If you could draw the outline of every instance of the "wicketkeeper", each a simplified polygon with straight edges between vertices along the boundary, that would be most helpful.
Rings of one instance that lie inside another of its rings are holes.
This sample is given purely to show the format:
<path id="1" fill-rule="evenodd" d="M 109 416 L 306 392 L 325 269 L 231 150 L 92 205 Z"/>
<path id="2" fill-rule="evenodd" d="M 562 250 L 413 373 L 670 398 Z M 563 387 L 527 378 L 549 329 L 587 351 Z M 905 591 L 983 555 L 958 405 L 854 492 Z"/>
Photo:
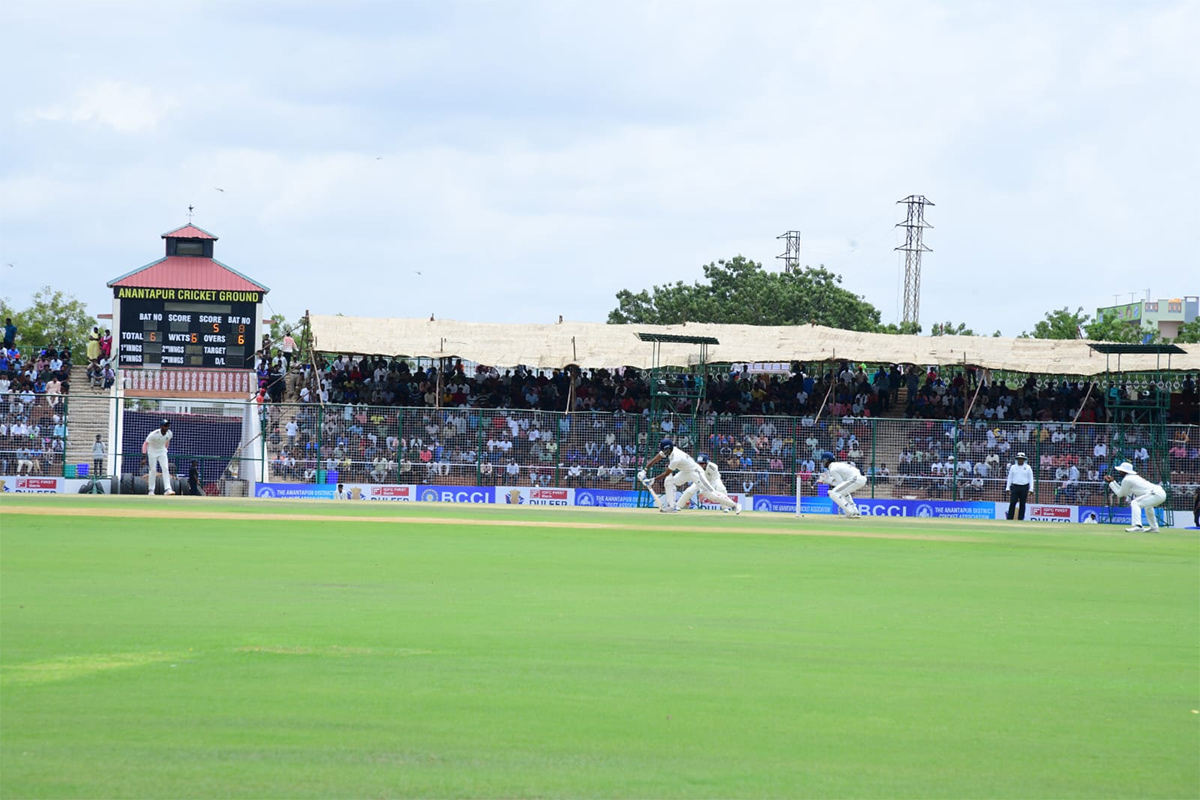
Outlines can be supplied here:
<path id="1" fill-rule="evenodd" d="M 704 476 L 717 494 L 728 496 L 728 492 L 722 479 L 718 465 L 709 459 L 708 455 L 700 452 L 695 459 Z M 677 505 L 682 509 L 687 507 L 698 494 L 701 500 L 709 500 L 716 503 L 715 495 L 711 496 L 701 491 L 702 488 L 698 482 L 693 482 L 683 493 Z M 722 511 L 726 513 L 730 510 L 723 505 Z"/>
<path id="2" fill-rule="evenodd" d="M 827 483 L 830 487 L 828 495 L 849 519 L 859 518 L 861 514 L 851 495 L 866 484 L 866 478 L 854 465 L 844 462 L 838 462 L 833 460 L 832 456 L 826 455 L 823 459 L 824 473 L 817 479 L 817 483 Z"/>
<path id="3" fill-rule="evenodd" d="M 1166 493 L 1162 486 L 1151 482 L 1137 474 L 1130 462 L 1126 461 L 1118 465 L 1115 469 L 1121 476 L 1120 480 L 1116 480 L 1110 475 L 1103 476 L 1105 481 L 1116 496 L 1129 499 L 1131 510 L 1132 526 L 1126 531 L 1133 532 L 1148 530 L 1157 532 L 1159 527 L 1154 508 L 1164 503 L 1166 499 Z M 1142 509 L 1146 509 L 1148 527 L 1141 525 Z"/>

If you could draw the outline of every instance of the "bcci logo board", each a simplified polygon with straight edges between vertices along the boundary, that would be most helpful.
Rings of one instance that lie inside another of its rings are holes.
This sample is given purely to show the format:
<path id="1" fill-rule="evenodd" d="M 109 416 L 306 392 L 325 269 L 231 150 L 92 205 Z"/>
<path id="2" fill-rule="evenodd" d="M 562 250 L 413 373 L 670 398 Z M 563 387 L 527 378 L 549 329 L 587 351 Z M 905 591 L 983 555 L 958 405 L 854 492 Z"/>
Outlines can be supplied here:
<path id="1" fill-rule="evenodd" d="M 469 489 L 457 489 L 446 487 L 429 487 L 418 491 L 418 499 L 422 502 L 465 503 L 474 503 L 487 504 L 495 502 L 491 489 L 483 489 L 476 487 Z"/>

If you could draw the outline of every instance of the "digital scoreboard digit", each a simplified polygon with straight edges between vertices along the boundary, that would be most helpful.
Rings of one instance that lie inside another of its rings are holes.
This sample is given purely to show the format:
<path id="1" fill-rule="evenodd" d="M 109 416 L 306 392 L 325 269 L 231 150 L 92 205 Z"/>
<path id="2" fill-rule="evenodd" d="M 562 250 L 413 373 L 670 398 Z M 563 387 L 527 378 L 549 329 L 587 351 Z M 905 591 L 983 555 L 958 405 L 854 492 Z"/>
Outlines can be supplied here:
<path id="1" fill-rule="evenodd" d="M 119 363 L 129 366 L 197 367 L 206 368 L 252 368 L 256 337 L 257 304 L 252 302 L 209 303 L 205 302 L 184 302 L 154 299 L 125 299 L 121 301 L 120 322 Z"/>

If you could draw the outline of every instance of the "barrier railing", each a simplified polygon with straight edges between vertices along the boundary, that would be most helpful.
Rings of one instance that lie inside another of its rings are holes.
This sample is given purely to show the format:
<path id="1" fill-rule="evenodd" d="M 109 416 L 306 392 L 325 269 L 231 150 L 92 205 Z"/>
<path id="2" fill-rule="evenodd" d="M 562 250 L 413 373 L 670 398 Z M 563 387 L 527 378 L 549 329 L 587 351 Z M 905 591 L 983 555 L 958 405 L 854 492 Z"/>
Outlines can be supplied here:
<path id="1" fill-rule="evenodd" d="M 665 435 L 694 455 L 704 451 L 718 464 L 730 492 L 788 496 L 817 469 L 823 452 L 855 463 L 870 479 L 860 494 L 872 497 L 1002 501 L 1007 470 L 1018 452 L 1025 452 L 1035 473 L 1034 503 L 1105 504 L 1112 502 L 1102 479 L 1126 459 L 1151 481 L 1169 484 L 1169 508 L 1190 509 L 1200 483 L 1200 426 L 1171 425 L 1156 432 L 1147 426 L 1051 422 L 999 422 L 850 418 L 823 419 L 709 414 L 694 420 L 671 413 L 655 419 L 646 414 L 454 408 L 450 409 L 138 399 L 125 399 L 119 413 L 110 397 L 73 395 L 58 406 L 6 406 L 4 435 L 0 437 L 0 474 L 65 475 L 82 463 L 93 469 L 91 448 L 98 433 L 106 454 L 103 468 L 107 474 L 145 475 L 140 445 L 147 431 L 165 415 L 173 420 L 172 463 L 182 478 L 197 460 L 207 486 L 229 478 L 261 482 L 498 485 L 592 488 L 636 488 L 634 473 Z M 1166 458 L 1156 451 L 1165 431 Z M 14 429 L 10 417 L 29 421 Z"/>

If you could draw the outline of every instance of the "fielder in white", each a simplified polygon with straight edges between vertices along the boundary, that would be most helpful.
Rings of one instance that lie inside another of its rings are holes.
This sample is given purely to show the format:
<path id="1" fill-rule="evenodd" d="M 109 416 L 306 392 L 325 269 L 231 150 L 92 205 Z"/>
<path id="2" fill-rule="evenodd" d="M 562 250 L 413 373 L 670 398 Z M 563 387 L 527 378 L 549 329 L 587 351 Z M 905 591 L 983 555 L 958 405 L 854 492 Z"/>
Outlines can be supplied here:
<path id="1" fill-rule="evenodd" d="M 1116 496 L 1129 499 L 1131 508 L 1132 526 L 1126 531 L 1134 532 L 1147 530 L 1158 531 L 1159 527 L 1154 508 L 1164 503 L 1166 499 L 1166 493 L 1162 486 L 1152 483 L 1143 477 L 1138 475 L 1131 464 L 1127 461 L 1120 464 L 1114 469 L 1123 475 L 1119 481 L 1108 475 L 1104 476 L 1105 481 Z M 1146 516 L 1149 524 L 1148 528 L 1142 525 L 1142 509 L 1146 509 Z"/>
<path id="2" fill-rule="evenodd" d="M 706 454 L 701 453 L 696 456 L 695 460 L 709 484 L 718 494 L 728 496 L 728 492 L 723 482 L 718 465 L 710 460 Z M 682 509 L 687 507 L 698 494 L 700 501 L 709 500 L 716 503 L 715 497 L 711 497 L 706 493 L 701 493 L 701 485 L 697 482 L 693 482 L 682 494 L 678 502 L 678 507 Z M 722 512 L 728 513 L 729 508 L 722 506 Z"/>
<path id="3" fill-rule="evenodd" d="M 175 495 L 171 483 L 168 458 L 168 447 L 173 434 L 170 428 L 170 421 L 163 418 L 160 428 L 150 432 L 143 443 L 142 451 L 146 454 L 149 467 L 148 486 L 148 495 L 155 495 L 155 488 L 156 468 L 161 468 L 165 489 L 164 495 Z"/>
<path id="4" fill-rule="evenodd" d="M 741 513 L 741 505 L 733 500 L 710 484 L 704 472 L 693 458 L 680 448 L 675 447 L 670 439 L 664 439 L 660 445 L 660 450 L 638 474 L 639 480 L 645 480 L 647 471 L 660 461 L 667 460 L 668 470 L 652 480 L 665 476 L 663 504 L 660 509 L 665 512 L 675 512 L 679 510 L 676 500 L 676 491 L 678 487 L 687 484 L 698 484 L 700 491 L 723 507 L 732 509 L 736 515 Z"/>
<path id="5" fill-rule="evenodd" d="M 828 456 L 824 460 L 824 471 L 817 480 L 818 483 L 827 483 L 830 487 L 828 494 L 835 504 L 839 506 L 848 518 L 859 518 L 861 515 L 851 494 L 866 485 L 866 478 L 854 465 L 844 462 L 837 462 Z"/>

